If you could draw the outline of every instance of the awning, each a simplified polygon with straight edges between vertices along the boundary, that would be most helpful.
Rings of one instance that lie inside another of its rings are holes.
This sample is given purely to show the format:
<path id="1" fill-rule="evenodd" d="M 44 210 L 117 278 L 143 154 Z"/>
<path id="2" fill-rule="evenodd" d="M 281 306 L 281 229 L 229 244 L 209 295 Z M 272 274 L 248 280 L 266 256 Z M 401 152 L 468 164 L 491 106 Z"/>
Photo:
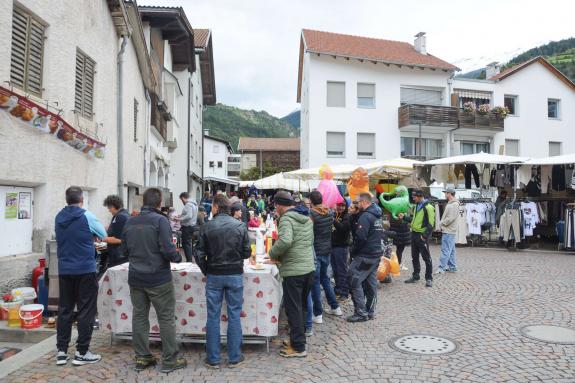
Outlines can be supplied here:
<path id="1" fill-rule="evenodd" d="M 459 97 L 462 98 L 469 98 L 480 99 L 491 100 L 492 98 L 492 93 L 490 92 L 472 90 L 458 89 L 454 89 L 453 93 L 458 93 Z"/>
<path id="2" fill-rule="evenodd" d="M 239 185 L 239 181 L 221 177 L 213 176 L 205 176 L 204 179 L 204 181 L 209 182 L 215 182 L 227 184 L 235 186 L 237 186 Z"/>
<path id="3" fill-rule="evenodd" d="M 476 154 L 462 155 L 437 159 L 424 162 L 422 165 L 439 165 L 462 164 L 513 164 L 515 163 L 520 164 L 530 159 L 527 157 L 520 157 L 500 155 L 485 153 L 481 152 Z"/>
<path id="4" fill-rule="evenodd" d="M 308 181 L 304 180 L 296 179 L 288 179 L 284 177 L 284 173 L 278 173 L 273 175 L 259 180 L 251 181 L 240 181 L 240 187 L 249 187 L 253 185 L 258 189 L 264 190 L 275 189 L 283 189 L 296 192 L 308 192 L 313 190 Z"/>
<path id="5" fill-rule="evenodd" d="M 567 154 L 565 155 L 555 156 L 537 159 L 532 159 L 528 160 L 523 163 L 525 165 L 552 165 L 571 164 L 575 164 L 575 154 Z"/>

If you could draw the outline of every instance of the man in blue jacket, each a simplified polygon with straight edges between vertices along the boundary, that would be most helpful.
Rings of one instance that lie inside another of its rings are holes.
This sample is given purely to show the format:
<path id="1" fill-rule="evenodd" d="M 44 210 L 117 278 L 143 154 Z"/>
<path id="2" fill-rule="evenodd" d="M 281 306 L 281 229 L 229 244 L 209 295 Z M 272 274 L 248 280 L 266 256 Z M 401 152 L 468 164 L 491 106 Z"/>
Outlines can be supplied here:
<path id="1" fill-rule="evenodd" d="M 382 213 L 380 208 L 373 203 L 371 193 L 362 193 L 358 198 L 358 211 L 354 228 L 354 241 L 350 252 L 353 259 L 349 268 L 348 280 L 354 306 L 354 314 L 346 319 L 352 323 L 366 321 L 374 318 L 377 290 L 377 270 L 380 259 L 383 254 L 381 241 L 383 232 Z"/>
<path id="2" fill-rule="evenodd" d="M 67 351 L 71 337 L 72 325 L 74 318 L 74 308 L 77 307 L 77 321 L 78 335 L 75 355 L 72 364 L 77 365 L 95 363 L 101 360 L 101 356 L 91 353 L 89 349 L 97 308 L 98 283 L 97 278 L 96 253 L 94 243 L 94 237 L 106 240 L 106 232 L 103 226 L 93 214 L 82 208 L 83 202 L 83 192 L 81 188 L 73 186 L 66 190 L 66 199 L 67 205 L 57 215 L 55 219 L 59 280 L 59 302 L 57 326 L 57 365 L 65 365 L 69 361 Z"/>

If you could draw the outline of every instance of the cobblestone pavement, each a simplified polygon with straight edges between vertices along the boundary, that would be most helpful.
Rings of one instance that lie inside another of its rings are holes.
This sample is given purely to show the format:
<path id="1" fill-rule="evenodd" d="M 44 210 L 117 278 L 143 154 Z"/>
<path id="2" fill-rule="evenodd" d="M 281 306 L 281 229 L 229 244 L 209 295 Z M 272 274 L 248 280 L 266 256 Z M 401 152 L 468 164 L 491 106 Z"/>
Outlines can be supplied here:
<path id="1" fill-rule="evenodd" d="M 519 334 L 519 327 L 530 324 L 552 324 L 575 328 L 575 255 L 553 252 L 509 252 L 497 249 L 458 249 L 459 273 L 437 276 L 433 289 L 425 288 L 423 283 L 408 285 L 403 283 L 406 273 L 389 285 L 381 285 L 376 320 L 350 325 L 342 318 L 324 317 L 324 324 L 315 326 L 309 347 L 310 355 L 305 359 L 283 359 L 276 354 L 280 343 L 275 341 L 267 354 L 264 346 L 245 345 L 246 365 L 237 369 L 224 368 L 219 371 L 208 370 L 201 362 L 204 357 L 202 345 L 184 345 L 181 350 L 189 363 L 188 368 L 166 375 L 154 369 L 139 373 L 134 372 L 130 343 L 118 341 L 111 347 L 107 335 L 95 334 L 92 350 L 103 355 L 104 360 L 96 365 L 80 367 L 56 367 L 54 355 L 50 353 L 7 377 L 3 382 L 222 382 L 442 382 L 575 382 L 575 346 L 550 344 L 529 339 Z M 451 338 L 459 343 L 460 349 L 453 354 L 438 356 L 418 356 L 399 352 L 388 346 L 388 341 L 397 336 L 411 333 L 424 333 Z M 432 247 L 434 261 L 439 257 L 439 247 Z M 344 314 L 352 313 L 351 302 L 344 306 Z"/>

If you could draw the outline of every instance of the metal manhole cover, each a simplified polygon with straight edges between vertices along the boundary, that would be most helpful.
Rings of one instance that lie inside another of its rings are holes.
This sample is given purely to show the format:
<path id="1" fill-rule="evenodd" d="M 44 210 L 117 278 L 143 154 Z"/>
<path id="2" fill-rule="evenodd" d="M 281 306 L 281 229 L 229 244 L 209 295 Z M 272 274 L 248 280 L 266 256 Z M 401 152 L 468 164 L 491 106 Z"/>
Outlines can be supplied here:
<path id="1" fill-rule="evenodd" d="M 550 343 L 565 344 L 575 344 L 575 329 L 552 325 L 529 325 L 519 329 L 519 332 L 523 335 L 529 338 Z"/>
<path id="2" fill-rule="evenodd" d="M 446 338 L 422 334 L 416 334 L 412 335 L 408 335 L 399 337 L 391 340 L 389 343 L 391 347 L 399 351 L 407 353 L 423 355 L 439 355 L 451 353 L 457 351 L 457 344 L 452 340 Z"/>

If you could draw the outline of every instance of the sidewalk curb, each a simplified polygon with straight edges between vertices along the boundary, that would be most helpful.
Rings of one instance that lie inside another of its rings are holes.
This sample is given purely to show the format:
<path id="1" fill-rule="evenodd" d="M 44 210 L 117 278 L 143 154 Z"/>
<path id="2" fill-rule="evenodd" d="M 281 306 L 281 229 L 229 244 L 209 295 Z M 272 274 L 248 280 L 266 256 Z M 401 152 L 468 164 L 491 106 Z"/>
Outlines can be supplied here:
<path id="1" fill-rule="evenodd" d="M 48 353 L 56 351 L 56 343 L 57 335 L 55 334 L 48 338 L 32 346 L 25 349 L 11 357 L 5 360 L 0 362 L 0 379 L 4 378 L 13 372 L 42 357 Z M 77 330 L 74 328 L 72 333 L 71 344 L 73 344 L 77 337 Z"/>

